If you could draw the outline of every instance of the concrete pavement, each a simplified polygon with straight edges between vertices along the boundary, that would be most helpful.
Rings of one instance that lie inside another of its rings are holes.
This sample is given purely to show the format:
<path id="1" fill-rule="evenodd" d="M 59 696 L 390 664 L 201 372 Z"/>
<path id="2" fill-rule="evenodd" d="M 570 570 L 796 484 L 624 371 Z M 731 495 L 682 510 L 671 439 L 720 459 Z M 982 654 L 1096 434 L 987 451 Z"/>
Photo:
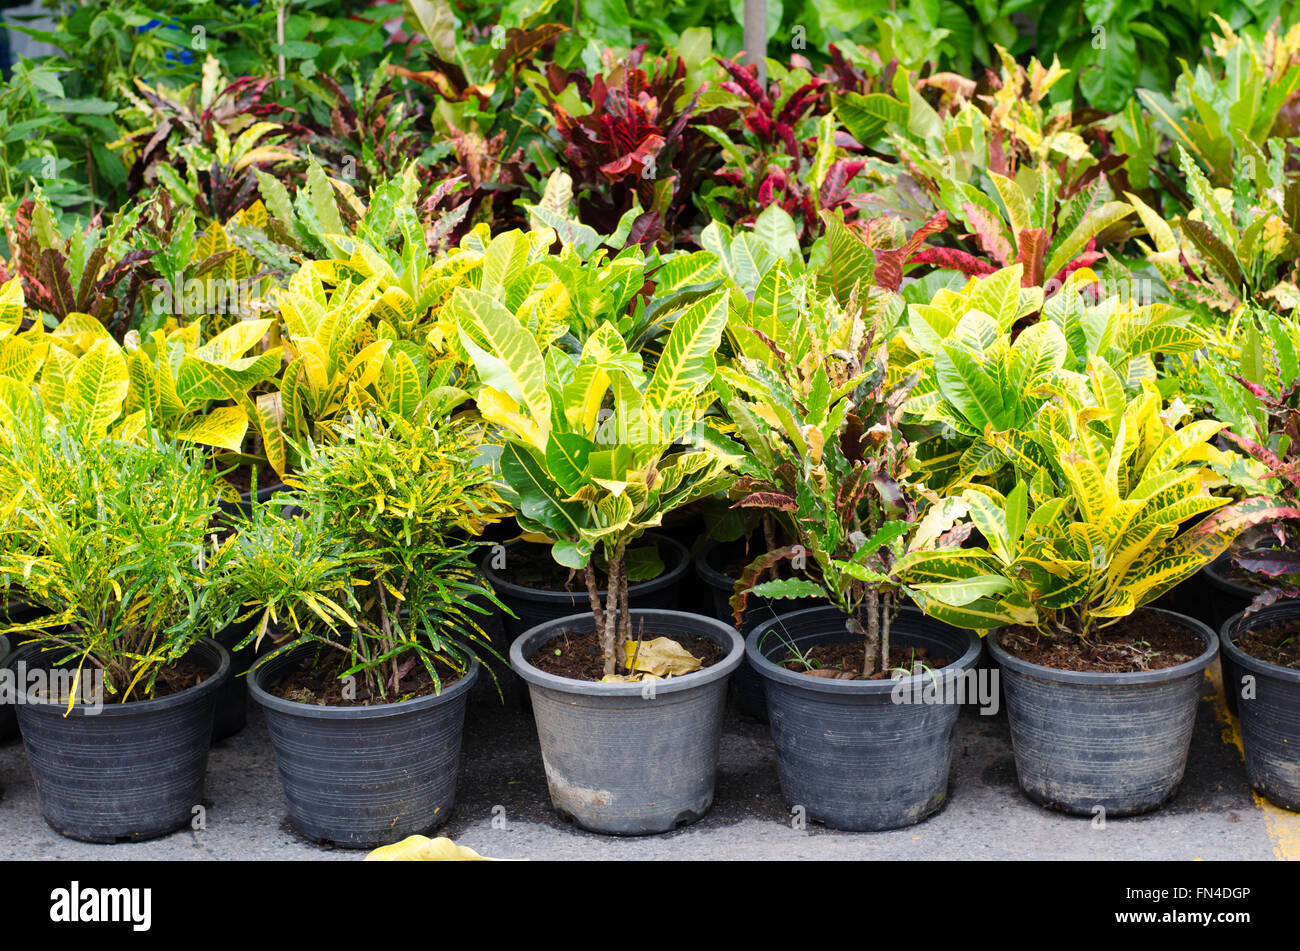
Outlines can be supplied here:
<path id="1" fill-rule="evenodd" d="M 1182 859 L 1300 859 L 1300 817 L 1256 801 L 1246 782 L 1239 750 L 1215 680 L 1207 679 L 1185 779 L 1174 801 L 1152 816 L 1108 820 L 1101 829 L 1091 820 L 1052 814 L 1027 801 L 1018 791 L 1005 715 L 989 718 L 965 711 L 958 726 L 948 805 L 940 814 L 913 828 L 874 834 L 842 834 L 813 825 L 797 831 L 781 798 L 773 748 L 766 725 L 742 718 L 729 707 L 724 732 L 714 807 L 700 822 L 667 835 L 639 838 L 612 838 L 582 832 L 558 819 L 551 809 L 531 718 L 521 709 L 472 702 L 467 720 L 458 803 L 440 833 L 491 857 L 543 859 Z M 0 859 L 253 859 L 358 860 L 365 852 L 324 848 L 299 838 L 289 828 L 269 738 L 258 708 L 250 704 L 248 727 L 213 748 L 208 768 L 206 826 L 145 843 L 94 845 L 60 838 L 42 820 L 21 742 L 0 746 Z"/>

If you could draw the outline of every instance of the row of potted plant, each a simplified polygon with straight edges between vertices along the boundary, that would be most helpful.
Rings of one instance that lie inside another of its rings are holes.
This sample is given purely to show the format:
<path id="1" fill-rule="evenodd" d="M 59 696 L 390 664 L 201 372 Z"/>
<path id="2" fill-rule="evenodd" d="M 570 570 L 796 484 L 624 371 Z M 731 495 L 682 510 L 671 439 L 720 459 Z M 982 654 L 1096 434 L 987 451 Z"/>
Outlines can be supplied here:
<path id="1" fill-rule="evenodd" d="M 1250 430 L 1193 414 L 1170 385 L 1217 347 L 1166 307 L 1095 295 L 1096 275 L 1081 268 L 1054 294 L 1027 281 L 1019 263 L 913 303 L 873 281 L 877 247 L 857 236 L 860 257 L 809 267 L 796 250 L 769 251 L 749 280 L 783 293 L 749 293 L 723 268 L 693 285 L 664 278 L 637 311 L 671 312 L 657 335 L 633 321 L 548 322 L 535 294 L 513 288 L 527 258 L 552 269 L 573 253 L 552 229 L 493 239 L 513 257 L 486 254 L 441 306 L 473 373 L 464 390 L 391 375 L 385 400 L 343 401 L 331 423 L 290 442 L 296 466 L 271 502 L 223 510 L 218 476 L 200 453 L 154 427 L 114 424 L 131 385 L 112 372 L 108 349 L 89 346 L 66 378 L 46 372 L 6 391 L 0 433 L 0 572 L 27 612 L 10 611 L 11 666 L 67 673 L 31 681 L 14 706 L 48 822 L 63 834 L 100 841 L 162 834 L 190 821 L 220 697 L 238 665 L 266 714 L 294 827 L 314 839 L 368 846 L 432 828 L 450 811 L 467 697 L 486 665 L 511 667 L 527 684 L 554 806 L 586 829 L 623 833 L 664 832 L 710 806 L 727 681 L 742 665 L 762 684 L 785 798 L 837 829 L 880 830 L 919 821 L 943 805 L 958 703 L 899 699 L 949 695 L 983 663 L 980 633 L 1004 686 L 1021 789 L 1049 808 L 1120 815 L 1159 807 L 1182 777 L 1202 674 L 1220 649 L 1215 631 L 1197 619 L 1150 606 L 1227 553 L 1275 578 L 1257 603 L 1294 595 L 1297 385 L 1238 384 L 1264 408 Z M 1221 631 L 1246 732 L 1248 777 L 1264 794 L 1295 808 L 1293 611 L 1284 604 L 1233 618 Z M 653 532 L 691 506 L 749 556 L 735 581 L 730 622 L 653 603 L 675 544 Z M 296 286 L 282 300 L 319 335 L 353 313 L 374 279 L 340 271 L 324 287 Z M 527 627 L 494 646 L 482 624 L 496 610 Z M 487 551 L 489 524 L 512 518 L 519 541 Z M 14 354 L 58 347 L 25 334 Z M 540 565 L 525 550 L 541 541 L 550 549 Z"/>

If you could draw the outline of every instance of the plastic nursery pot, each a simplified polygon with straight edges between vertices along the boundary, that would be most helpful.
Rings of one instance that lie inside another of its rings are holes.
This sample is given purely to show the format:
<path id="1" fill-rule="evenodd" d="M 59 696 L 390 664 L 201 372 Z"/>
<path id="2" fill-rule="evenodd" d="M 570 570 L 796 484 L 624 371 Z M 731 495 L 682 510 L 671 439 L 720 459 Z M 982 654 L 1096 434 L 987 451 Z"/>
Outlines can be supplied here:
<path id="1" fill-rule="evenodd" d="M 219 507 L 226 515 L 248 517 L 252 516 L 253 496 L 251 489 L 240 493 L 240 499 L 237 503 L 226 499 L 219 500 Z M 256 501 L 261 504 L 267 501 L 278 492 L 284 491 L 289 487 L 280 480 L 276 479 L 268 484 L 259 486 L 256 495 Z"/>
<path id="2" fill-rule="evenodd" d="M 506 648 L 522 634 L 540 624 L 589 610 L 589 596 L 580 573 L 576 576 L 573 591 L 555 591 L 524 586 L 509 581 L 511 559 L 518 556 L 523 542 L 513 542 L 505 546 L 505 568 L 499 569 L 493 566 L 495 554 L 489 550 L 481 565 L 481 570 L 502 602 L 512 609 L 517 617 L 505 617 Z M 681 543 L 659 533 L 647 533 L 643 538 L 657 542 L 666 571 L 652 580 L 628 584 L 628 596 L 631 608 L 677 609 L 678 587 L 689 567 L 690 553 Z M 549 553 L 543 545 L 533 545 L 542 557 L 549 558 Z M 602 588 L 599 593 L 603 603 L 606 593 Z"/>
<path id="3" fill-rule="evenodd" d="M 105 843 L 155 838 L 187 826 L 201 801 L 217 692 L 230 674 L 230 657 L 225 648 L 210 638 L 201 638 L 185 658 L 212 672 L 203 682 L 166 697 L 123 703 L 106 700 L 100 709 L 78 703 L 66 717 L 67 704 L 33 699 L 27 690 L 32 668 L 48 669 L 53 658 L 34 644 L 18 649 L 10 665 L 26 662 L 29 675 L 19 678 L 17 712 L 42 814 L 51 827 L 68 838 Z"/>
<path id="4" fill-rule="evenodd" d="M 953 733 L 969 683 L 961 684 L 981 656 L 979 635 L 942 624 L 907 606 L 901 609 L 890 634 L 893 646 L 928 648 L 931 656 L 949 656 L 953 661 L 939 670 L 897 680 L 832 680 L 809 676 L 778 665 L 793 643 L 803 652 L 813 646 L 863 639 L 846 631 L 844 613 L 824 605 L 786 614 L 756 627 L 746 638 L 746 656 L 764 683 L 782 793 L 788 805 L 805 809 L 808 818 L 844 831 L 877 831 L 914 825 L 938 811 L 946 802 Z"/>
<path id="5" fill-rule="evenodd" d="M 1226 553 L 1199 571 L 1195 576 L 1176 587 L 1168 604 L 1161 602 L 1161 606 L 1194 618 L 1206 624 L 1214 631 L 1220 631 L 1229 618 L 1247 608 L 1263 589 L 1235 581 L 1226 574 L 1232 562 L 1230 555 Z M 1228 709 L 1237 715 L 1237 695 L 1230 685 L 1239 680 L 1239 672 L 1234 669 L 1231 656 L 1225 651 L 1220 653 L 1219 661 Z"/>
<path id="6" fill-rule="evenodd" d="M 0 699 L 0 743 L 16 740 L 20 735 L 15 707 L 10 698 Z M 22 601 L 12 600 L 0 606 L 0 621 L 7 623 L 21 623 L 36 618 L 39 610 Z M 0 636 L 0 669 L 7 667 L 20 642 L 31 635 L 19 632 L 12 635 Z"/>
<path id="7" fill-rule="evenodd" d="M 734 543 L 708 542 L 695 553 L 694 562 L 696 574 L 709 592 L 713 616 L 730 625 L 734 620 L 729 602 L 734 592 L 736 579 L 719 570 L 715 562 L 737 552 L 739 547 Z M 743 714 L 767 722 L 768 718 L 763 682 L 746 658 L 742 660 L 731 681 L 731 691 L 738 710 Z M 826 601 L 820 597 L 777 601 L 751 595 L 738 630 L 743 636 L 760 624 L 796 610 L 824 605 Z"/>
<path id="8" fill-rule="evenodd" d="M 246 725 L 248 692 L 246 675 L 257 653 L 252 645 L 237 651 L 235 647 L 250 633 L 257 622 L 257 618 L 251 618 L 243 622 L 230 625 L 216 635 L 215 639 L 231 653 L 232 674 L 218 690 L 212 737 L 214 743 L 237 733 Z"/>
<path id="9" fill-rule="evenodd" d="M 493 567 L 501 552 L 490 550 L 481 563 L 481 570 L 498 597 L 516 616 L 503 615 L 499 641 L 494 638 L 491 645 L 504 657 L 508 656 L 511 644 L 524 633 L 543 623 L 590 610 L 588 593 L 581 575 L 575 576 L 575 585 L 572 591 L 556 591 L 525 586 L 509 581 L 511 560 L 525 547 L 535 549 L 540 557 L 550 559 L 549 551 L 545 546 L 516 541 L 504 546 L 505 568 Z M 675 610 L 678 606 L 680 584 L 689 567 L 691 554 L 681 543 L 658 533 L 647 533 L 643 538 L 657 542 L 666 570 L 658 578 L 628 585 L 629 607 Z M 500 679 L 503 693 L 514 691 L 521 703 L 523 695 L 509 668 L 494 663 L 493 667 Z M 599 594 L 603 602 L 607 591 L 600 589 Z"/>
<path id="10" fill-rule="evenodd" d="M 310 659 L 315 649 L 309 647 L 280 656 L 253 670 L 247 676 L 249 695 L 263 707 L 293 828 L 307 839 L 366 849 L 428 832 L 447 819 L 455 798 L 467 696 L 480 672 L 478 662 L 471 662 L 467 674 L 438 693 L 399 702 L 364 706 L 329 706 L 290 701 L 274 695 L 269 688 L 281 674 Z"/>
<path id="11" fill-rule="evenodd" d="M 18 737 L 19 733 L 15 708 L 11 698 L 0 699 L 0 742 L 7 742 Z M 8 667 L 12 653 L 9 639 L 4 635 L 0 635 L 0 671 Z"/>
<path id="12" fill-rule="evenodd" d="M 632 609 L 633 630 L 644 630 L 647 637 L 704 637 L 728 652 L 720 662 L 684 676 L 642 683 L 606 684 L 550 675 L 529 662 L 562 632 L 585 635 L 594 629 L 594 617 L 588 612 L 545 622 L 522 634 L 509 648 L 512 667 L 528 684 L 552 803 L 558 812 L 587 831 L 633 835 L 664 832 L 702 817 L 712 803 L 728 677 L 740 663 L 744 643 L 731 626 L 704 616 L 669 610 Z"/>
<path id="13" fill-rule="evenodd" d="M 1238 676 L 1232 683 L 1224 684 L 1230 696 L 1237 696 L 1247 776 L 1252 787 L 1277 805 L 1300 812 L 1300 670 L 1280 666 L 1246 654 L 1236 642 L 1235 635 L 1274 621 L 1300 621 L 1300 603 L 1278 603 L 1248 616 L 1239 613 L 1226 621 L 1219 634 L 1223 658 L 1230 658 Z"/>
<path id="14" fill-rule="evenodd" d="M 1059 670 L 1027 662 L 1004 651 L 994 630 L 985 640 L 1001 671 L 1019 783 L 1027 797 L 1046 808 L 1092 817 L 1100 806 L 1111 817 L 1133 815 L 1157 809 L 1174 795 L 1183 777 L 1205 670 L 1218 654 L 1218 638 L 1210 628 L 1194 618 L 1149 606 L 1142 611 L 1162 614 L 1195 632 L 1206 645 L 1200 656 L 1179 665 L 1151 671 L 1112 673 Z"/>

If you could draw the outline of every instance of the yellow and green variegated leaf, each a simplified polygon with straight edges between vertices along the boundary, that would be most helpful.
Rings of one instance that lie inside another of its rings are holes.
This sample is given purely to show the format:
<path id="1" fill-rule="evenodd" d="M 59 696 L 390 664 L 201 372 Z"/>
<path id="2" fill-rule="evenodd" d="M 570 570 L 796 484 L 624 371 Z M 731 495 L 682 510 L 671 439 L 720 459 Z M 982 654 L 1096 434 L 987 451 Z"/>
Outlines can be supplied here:
<path id="1" fill-rule="evenodd" d="M 551 400 L 546 386 L 545 363 L 535 338 L 519 324 L 516 318 L 491 296 L 468 288 L 458 288 L 448 306 L 458 326 L 461 341 L 472 358 L 484 384 L 507 394 L 526 409 L 543 433 L 550 428 Z"/>
<path id="2" fill-rule="evenodd" d="M 1087 373 L 1092 394 L 1098 405 L 1102 407 L 1115 416 L 1122 415 L 1127 406 L 1123 382 L 1111 367 L 1103 360 L 1094 355 L 1088 355 Z"/>
<path id="3" fill-rule="evenodd" d="M 726 293 L 716 292 L 698 301 L 679 316 L 674 325 L 644 395 L 646 405 L 660 411 L 679 403 L 683 397 L 696 395 L 710 385 L 715 371 L 715 356 L 728 320 L 728 303 Z"/>
<path id="4" fill-rule="evenodd" d="M 1043 274 L 1048 277 L 1054 276 L 1077 256 L 1092 238 L 1111 225 L 1132 213 L 1135 209 L 1127 203 L 1112 201 L 1090 210 L 1072 231 L 1058 243 L 1047 263 Z"/>
<path id="5" fill-rule="evenodd" d="M 146 414 L 142 411 L 135 411 L 128 414 L 111 428 L 112 438 L 125 442 L 135 441 L 145 431 L 148 421 Z"/>
<path id="6" fill-rule="evenodd" d="M 1152 260 L 1163 277 L 1171 283 L 1182 278 L 1182 270 L 1177 261 L 1179 245 L 1172 229 L 1158 213 L 1134 194 L 1125 191 L 1125 198 L 1136 210 L 1155 247 L 1155 254 L 1148 254 L 1148 260 Z"/>
<path id="7" fill-rule="evenodd" d="M 1156 449 L 1145 466 L 1136 491 L 1141 494 L 1146 481 L 1162 473 L 1173 470 L 1179 463 L 1194 457 L 1198 450 L 1202 449 L 1209 439 L 1225 428 L 1225 424 L 1214 420 L 1200 420 L 1189 424 L 1169 435 Z"/>
<path id="8" fill-rule="evenodd" d="M 106 435 L 110 424 L 121 415 L 122 408 L 130 383 L 125 359 L 119 346 L 111 340 L 99 340 L 77 362 L 67 382 L 68 421 L 85 426 L 89 435 L 101 438 Z"/>
<path id="9" fill-rule="evenodd" d="M 24 337 L 12 337 L 6 338 L 0 335 L 0 375 L 26 385 L 33 383 L 43 364 L 49 344 L 45 342 L 35 343 Z"/>
<path id="10" fill-rule="evenodd" d="M 516 229 L 499 235 L 490 242 L 483 256 L 479 288 L 481 292 L 495 298 L 504 299 L 505 289 L 527 266 L 530 249 L 529 238 L 521 231 Z"/>
<path id="11" fill-rule="evenodd" d="M 1046 584 L 1036 593 L 1035 604 L 1040 608 L 1047 611 L 1060 610 L 1073 606 L 1091 591 L 1093 578 L 1084 564 L 1083 570 L 1064 576 L 1056 576 L 1057 583 Z"/>
<path id="12" fill-rule="evenodd" d="M 1058 444 L 1062 474 L 1070 487 L 1082 518 L 1088 522 L 1095 524 L 1102 524 L 1118 499 L 1106 484 L 1103 472 L 1096 464 L 1079 453 Z"/>
<path id="13" fill-rule="evenodd" d="M 1109 558 L 1109 545 L 1112 539 L 1100 525 L 1076 522 L 1069 525 L 1067 537 L 1076 560 L 1091 563 L 1098 572 L 1104 568 Z"/>
<path id="14" fill-rule="evenodd" d="M 979 599 L 963 606 L 953 606 L 932 598 L 919 591 L 913 598 L 927 616 L 952 626 L 970 630 L 987 631 L 1010 625 L 1034 623 L 1037 617 L 1035 609 L 1015 605 L 1005 600 Z"/>
<path id="15" fill-rule="evenodd" d="M 239 320 L 197 349 L 194 355 L 198 358 L 213 363 L 223 363 L 242 358 L 244 354 L 261 340 L 272 327 L 273 321 L 268 319 Z"/>
<path id="16" fill-rule="evenodd" d="M 23 317 L 25 304 L 21 281 L 21 277 L 14 277 L 0 286 L 0 339 L 19 333 Z"/>
<path id="17" fill-rule="evenodd" d="M 67 315 L 52 333 L 52 341 L 70 349 L 77 355 L 87 353 L 98 341 L 112 341 L 111 335 L 99 320 L 88 314 L 74 312 Z"/>
<path id="18" fill-rule="evenodd" d="M 416 320 L 417 315 L 414 302 L 405 291 L 397 287 L 389 287 L 379 298 L 374 308 L 373 313 L 378 320 L 386 321 L 395 327 L 403 328 L 408 327 Z"/>
<path id="19" fill-rule="evenodd" d="M 546 433 L 541 430 L 532 419 L 520 412 L 520 405 L 510 395 L 491 387 L 485 386 L 480 389 L 476 400 L 479 412 L 484 420 L 501 426 L 518 438 L 542 452 L 546 451 L 547 442 Z"/>
<path id="20" fill-rule="evenodd" d="M 564 387 L 563 393 L 565 418 L 570 426 L 578 432 L 587 436 L 594 435 L 598 415 L 610 386 L 610 377 L 600 366 L 592 362 L 583 361 L 575 368 L 573 377 Z"/>
<path id="21" fill-rule="evenodd" d="M 1008 579 L 1000 575 L 978 575 L 973 577 L 947 582 L 928 582 L 909 585 L 912 589 L 925 595 L 929 600 L 953 607 L 962 607 L 980 599 L 1012 590 L 1014 586 Z"/>
<path id="22" fill-rule="evenodd" d="M 1013 234 L 1019 235 L 1021 231 L 1031 227 L 1029 206 L 1023 191 L 1017 183 L 996 173 L 990 172 L 989 176 L 992 180 L 1005 209 Z"/>
<path id="23" fill-rule="evenodd" d="M 365 347 L 351 359 L 338 377 L 331 381 L 331 397 L 338 400 L 343 400 L 342 390 L 347 390 L 351 395 L 355 396 L 376 382 L 382 373 L 385 358 L 392 344 L 392 340 L 377 340 Z"/>
<path id="24" fill-rule="evenodd" d="M 156 415 L 159 408 L 160 394 L 156 378 L 158 374 L 148 357 L 143 351 L 138 350 L 130 354 L 128 361 L 128 370 L 130 385 L 124 408 L 127 413 L 141 411 L 151 415 Z"/>
<path id="25" fill-rule="evenodd" d="M 282 427 L 282 396 L 278 393 L 259 394 L 255 402 L 255 418 L 262 443 L 262 450 L 268 462 L 281 478 L 288 472 L 287 448 Z"/>
<path id="26" fill-rule="evenodd" d="M 228 450 L 232 452 L 240 452 L 248 429 L 249 419 L 243 408 L 236 406 L 216 407 L 208 413 L 188 420 L 175 430 L 175 436 L 179 441 L 192 442 Z"/>
<path id="27" fill-rule="evenodd" d="M 1005 499 L 998 493 L 986 487 L 975 486 L 962 493 L 962 499 L 967 505 L 970 519 L 981 533 L 992 551 L 1005 563 L 1010 563 L 1013 558 L 1008 535 L 1008 529 L 1004 507 Z"/>
<path id="28" fill-rule="evenodd" d="M 1008 331 L 1021 314 L 1021 286 L 1023 267 L 1019 262 L 972 282 L 973 288 L 966 294 L 964 303 L 967 313 L 977 310 L 992 318 L 1001 332 Z"/>
<path id="29" fill-rule="evenodd" d="M 909 551 L 895 563 L 894 575 L 907 585 L 928 584 L 941 584 L 1001 572 L 1001 566 L 996 558 L 978 549 L 930 549 Z"/>
<path id="30" fill-rule="evenodd" d="M 1069 347 L 1064 335 L 1054 322 L 1044 321 L 1025 328 L 1016 339 L 1011 350 L 1011 363 L 1013 375 L 1019 388 L 1026 388 L 1050 372 L 1062 368 L 1069 353 Z"/>
<path id="31" fill-rule="evenodd" d="M 412 418 L 423 396 L 419 372 L 409 355 L 400 350 L 392 355 L 392 368 L 391 383 L 384 401 L 390 410 L 404 417 Z"/>
<path id="32" fill-rule="evenodd" d="M 1175 586 L 1193 575 L 1213 559 L 1196 552 L 1172 554 L 1153 563 L 1140 575 L 1129 580 L 1124 590 L 1136 605 L 1141 606 L 1159 597 Z"/>

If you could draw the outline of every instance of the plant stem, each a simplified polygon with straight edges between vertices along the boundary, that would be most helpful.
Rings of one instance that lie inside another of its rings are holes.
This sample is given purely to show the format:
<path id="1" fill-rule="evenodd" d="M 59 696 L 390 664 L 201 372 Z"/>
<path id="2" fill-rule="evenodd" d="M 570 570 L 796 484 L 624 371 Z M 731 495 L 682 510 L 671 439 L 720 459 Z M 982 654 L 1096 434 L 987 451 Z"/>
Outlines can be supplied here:
<path id="1" fill-rule="evenodd" d="M 605 608 L 602 620 L 602 650 L 604 662 L 604 676 L 612 676 L 616 674 L 616 631 L 618 608 L 618 590 L 617 573 L 619 569 L 618 560 L 618 548 L 608 556 L 608 579 Z"/>
<path id="2" fill-rule="evenodd" d="M 595 621 L 595 629 L 599 631 L 604 629 L 604 613 L 602 607 L 597 584 L 594 563 L 589 560 L 584 570 L 584 574 L 590 605 Z"/>
<path id="3" fill-rule="evenodd" d="M 880 619 L 878 609 L 878 604 L 871 604 L 867 610 L 867 629 L 866 633 L 867 639 L 863 671 L 864 677 L 869 677 L 876 672 L 876 653 L 879 642 L 880 628 Z"/>

